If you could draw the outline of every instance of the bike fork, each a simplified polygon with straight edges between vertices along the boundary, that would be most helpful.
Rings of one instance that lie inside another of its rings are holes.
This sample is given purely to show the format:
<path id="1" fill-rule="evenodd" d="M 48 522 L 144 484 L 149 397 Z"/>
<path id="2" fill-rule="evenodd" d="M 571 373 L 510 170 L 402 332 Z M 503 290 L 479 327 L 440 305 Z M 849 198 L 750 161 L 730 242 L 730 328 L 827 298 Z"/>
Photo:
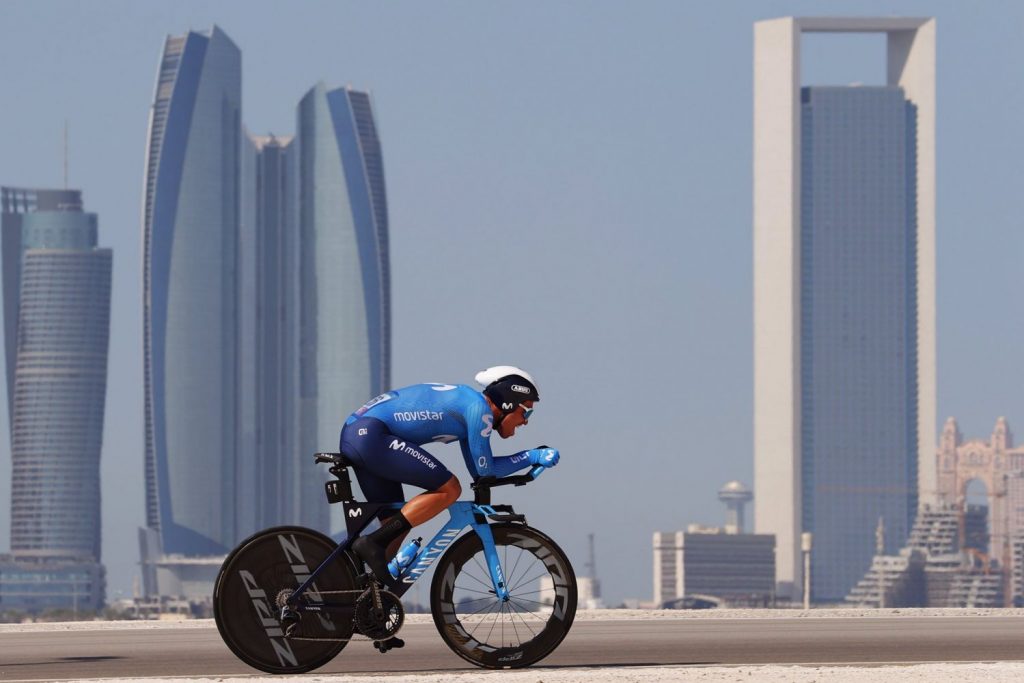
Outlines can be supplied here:
<path id="1" fill-rule="evenodd" d="M 482 523 L 473 522 L 471 526 L 481 539 L 483 545 L 485 558 L 490 576 L 497 596 L 502 602 L 507 602 L 510 598 L 501 564 L 490 527 L 486 522 Z"/>

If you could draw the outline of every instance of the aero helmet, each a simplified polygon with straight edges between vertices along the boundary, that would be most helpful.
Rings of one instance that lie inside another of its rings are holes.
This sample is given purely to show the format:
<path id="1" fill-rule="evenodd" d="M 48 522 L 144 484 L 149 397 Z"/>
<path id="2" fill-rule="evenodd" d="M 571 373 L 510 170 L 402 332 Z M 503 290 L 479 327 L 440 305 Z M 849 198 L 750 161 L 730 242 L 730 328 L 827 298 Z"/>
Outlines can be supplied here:
<path id="1" fill-rule="evenodd" d="M 502 412 L 502 418 L 514 411 L 525 401 L 539 401 L 539 395 L 532 376 L 522 369 L 512 366 L 495 366 L 479 372 L 474 379 L 484 388 L 482 393 Z"/>

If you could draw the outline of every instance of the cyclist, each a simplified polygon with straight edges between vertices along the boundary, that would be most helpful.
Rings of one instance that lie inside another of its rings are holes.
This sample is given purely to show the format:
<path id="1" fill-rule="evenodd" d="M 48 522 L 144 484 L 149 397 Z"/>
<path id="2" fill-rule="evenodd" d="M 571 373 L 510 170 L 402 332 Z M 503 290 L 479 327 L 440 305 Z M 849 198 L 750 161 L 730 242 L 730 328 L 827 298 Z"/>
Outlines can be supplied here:
<path id="1" fill-rule="evenodd" d="M 386 562 L 397 553 L 401 542 L 410 530 L 434 517 L 458 499 L 462 490 L 457 478 L 421 446 L 429 442 L 449 443 L 458 440 L 467 466 L 474 479 L 488 475 L 503 477 L 529 466 L 554 467 L 559 461 L 559 451 L 544 446 L 503 457 L 492 456 L 489 439 L 494 430 L 503 438 L 510 438 L 518 427 L 527 424 L 539 397 L 535 382 L 529 373 L 512 366 L 495 366 L 480 372 L 474 378 L 484 388 L 481 392 L 466 385 L 420 384 L 387 392 L 369 401 L 347 419 L 341 431 L 340 450 L 350 458 L 364 496 L 371 502 L 404 502 L 402 484 L 410 484 L 426 490 L 405 503 L 399 512 L 389 511 L 376 531 L 355 541 L 351 548 L 382 583 L 390 584 L 392 580 Z"/>

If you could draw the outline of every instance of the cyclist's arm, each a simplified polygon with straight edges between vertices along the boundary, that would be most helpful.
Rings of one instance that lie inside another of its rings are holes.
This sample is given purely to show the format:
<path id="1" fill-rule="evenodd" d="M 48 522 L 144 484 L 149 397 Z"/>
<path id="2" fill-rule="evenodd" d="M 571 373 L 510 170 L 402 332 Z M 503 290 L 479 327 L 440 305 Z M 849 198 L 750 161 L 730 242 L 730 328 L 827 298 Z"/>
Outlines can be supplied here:
<path id="1" fill-rule="evenodd" d="M 460 439 L 460 445 L 467 468 L 475 479 L 484 476 L 502 476 L 495 473 L 494 468 L 494 460 L 490 444 L 490 436 L 493 429 L 493 416 L 483 400 L 471 402 L 463 416 L 466 428 L 466 439 Z"/>
<path id="2" fill-rule="evenodd" d="M 474 473 L 474 478 L 489 475 L 500 477 L 508 476 L 530 465 L 530 458 L 529 451 L 524 451 L 508 456 L 495 456 L 491 455 L 474 457 L 467 442 L 460 441 L 464 458 L 470 471 Z M 486 451 L 490 452 L 489 443 Z"/>
<path id="3" fill-rule="evenodd" d="M 476 479 L 483 476 L 505 477 L 531 465 L 530 451 L 523 451 L 507 456 L 494 457 L 492 453 L 490 443 L 490 437 L 493 430 L 493 416 L 485 402 L 481 401 L 469 406 L 464 417 L 467 429 L 467 437 L 459 442 L 467 467 Z"/>

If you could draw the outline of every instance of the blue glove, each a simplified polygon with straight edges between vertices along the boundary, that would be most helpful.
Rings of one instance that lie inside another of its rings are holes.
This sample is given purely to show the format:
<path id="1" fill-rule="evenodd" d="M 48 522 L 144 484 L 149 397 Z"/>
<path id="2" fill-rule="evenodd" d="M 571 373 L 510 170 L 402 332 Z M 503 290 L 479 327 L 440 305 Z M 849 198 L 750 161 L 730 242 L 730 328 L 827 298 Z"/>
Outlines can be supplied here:
<path id="1" fill-rule="evenodd" d="M 552 448 L 542 447 L 527 451 L 529 458 L 530 465 L 539 465 L 550 468 L 558 464 L 560 457 L 559 451 Z"/>

